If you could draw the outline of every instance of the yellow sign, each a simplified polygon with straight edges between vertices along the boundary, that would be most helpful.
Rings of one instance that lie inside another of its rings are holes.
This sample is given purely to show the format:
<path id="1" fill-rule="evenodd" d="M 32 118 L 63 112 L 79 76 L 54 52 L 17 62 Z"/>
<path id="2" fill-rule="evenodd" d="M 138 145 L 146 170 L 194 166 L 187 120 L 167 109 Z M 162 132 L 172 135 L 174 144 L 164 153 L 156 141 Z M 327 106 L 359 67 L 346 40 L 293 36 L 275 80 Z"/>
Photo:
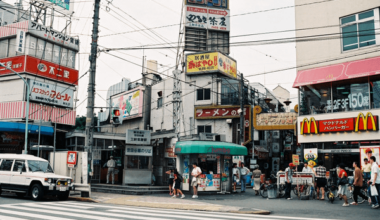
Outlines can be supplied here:
<path id="1" fill-rule="evenodd" d="M 237 65 L 236 61 L 221 53 L 217 52 L 209 52 L 211 53 L 191 54 L 187 55 L 186 64 L 186 74 L 198 74 L 214 72 L 219 72 L 225 75 L 229 76 L 233 78 L 237 78 Z"/>
<path id="2" fill-rule="evenodd" d="M 358 132 L 359 130 L 363 130 L 365 131 L 371 128 L 369 128 L 368 123 L 368 118 L 371 117 L 371 121 L 369 122 L 373 123 L 371 125 L 373 131 L 377 131 L 377 128 L 374 117 L 371 112 L 368 112 L 364 118 L 364 113 L 359 113 L 356 119 L 355 128 L 355 132 Z M 359 120 L 360 122 L 360 118 L 364 119 L 363 120 L 363 125 L 362 129 L 358 129 L 360 128 L 359 124 L 360 126 Z"/>
<path id="3" fill-rule="evenodd" d="M 300 164 L 299 159 L 299 155 L 293 154 L 292 157 L 292 161 L 294 165 L 299 165 Z"/>
<path id="4" fill-rule="evenodd" d="M 311 128 L 312 123 L 314 123 L 314 133 L 317 134 L 318 134 L 318 129 L 317 124 L 314 118 L 312 116 L 309 121 L 307 118 L 304 118 L 301 124 L 301 128 L 300 133 L 302 136 L 304 133 L 304 127 L 306 123 L 307 125 L 307 134 L 313 133 L 312 132 L 312 128 L 311 130 L 312 126 Z"/>

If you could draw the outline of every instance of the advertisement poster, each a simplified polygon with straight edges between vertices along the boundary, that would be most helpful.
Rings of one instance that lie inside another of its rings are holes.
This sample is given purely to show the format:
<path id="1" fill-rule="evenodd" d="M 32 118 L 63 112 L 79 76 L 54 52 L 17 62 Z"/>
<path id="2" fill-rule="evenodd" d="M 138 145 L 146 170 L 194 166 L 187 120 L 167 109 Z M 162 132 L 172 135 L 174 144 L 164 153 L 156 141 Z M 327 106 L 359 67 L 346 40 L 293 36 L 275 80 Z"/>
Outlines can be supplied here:
<path id="1" fill-rule="evenodd" d="M 220 189 L 220 181 L 221 175 L 219 174 L 202 174 L 201 177 L 201 183 L 198 187 L 198 190 L 203 191 L 219 191 Z"/>
<path id="2" fill-rule="evenodd" d="M 292 157 L 292 161 L 294 165 L 299 165 L 300 163 L 299 159 L 299 155 L 294 155 L 293 153 Z"/>
<path id="3" fill-rule="evenodd" d="M 364 164 L 364 159 L 367 158 L 369 162 L 369 158 L 372 156 L 375 156 L 376 160 L 376 161 L 379 165 L 379 169 L 380 167 L 380 162 L 379 164 L 380 159 L 379 152 L 380 150 L 380 146 L 364 146 L 360 147 L 360 159 L 361 169 Z"/>
<path id="4" fill-rule="evenodd" d="M 31 91 L 30 98 L 31 101 L 35 101 L 62 107 L 73 108 L 74 90 L 67 87 L 62 87 L 52 83 L 48 83 L 39 81 L 32 79 L 28 79 L 30 85 L 32 89 Z"/>
<path id="5" fill-rule="evenodd" d="M 307 149 L 304 149 L 304 162 L 307 163 L 308 163 L 308 165 L 312 168 L 318 164 L 318 149 L 316 148 L 311 148 Z"/>
<path id="6" fill-rule="evenodd" d="M 131 118 L 142 117 L 143 101 L 143 90 L 139 89 L 135 90 L 129 91 L 121 95 L 113 97 L 111 100 L 113 109 L 114 108 L 118 108 L 121 112 L 121 116 L 122 120 L 130 119 Z M 111 114 L 113 114 L 113 111 L 111 111 Z M 112 119 L 113 115 L 111 115 Z"/>

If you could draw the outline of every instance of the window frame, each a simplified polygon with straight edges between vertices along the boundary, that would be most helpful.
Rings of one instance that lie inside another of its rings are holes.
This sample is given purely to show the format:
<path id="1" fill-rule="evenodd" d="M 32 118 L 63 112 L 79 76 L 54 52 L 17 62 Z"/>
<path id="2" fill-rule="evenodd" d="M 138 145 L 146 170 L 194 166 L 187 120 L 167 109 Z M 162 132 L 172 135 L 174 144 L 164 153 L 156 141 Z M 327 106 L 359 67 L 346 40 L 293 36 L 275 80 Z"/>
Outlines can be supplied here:
<path id="1" fill-rule="evenodd" d="M 4 170 L 0 170 L 0 172 L 12 172 L 13 167 L 15 160 L 16 159 L 4 159 L 1 161 L 0 168 L 1 169 L 1 165 L 2 166 L 4 161 L 8 161 L 6 160 L 12 161 L 11 169 L 9 170 Z"/>
<path id="2" fill-rule="evenodd" d="M 197 90 L 196 97 L 196 101 L 210 101 L 211 99 L 211 88 L 203 88 L 201 89 L 197 89 L 196 92 Z M 207 100 L 205 97 L 205 90 L 209 90 L 209 97 Z M 202 98 L 204 99 L 198 99 L 198 92 L 201 91 L 202 91 Z"/>
<path id="3" fill-rule="evenodd" d="M 158 97 L 157 102 L 157 109 L 164 107 L 163 106 L 163 97 Z"/>
<path id="4" fill-rule="evenodd" d="M 212 133 L 212 125 L 197 125 L 197 134 L 199 135 L 201 133 Z M 206 127 L 210 127 L 210 132 L 206 132 Z M 203 127 L 203 132 L 200 132 L 199 129 L 201 127 Z"/>
<path id="5" fill-rule="evenodd" d="M 19 159 L 15 159 L 12 166 L 12 172 L 19 172 L 18 167 L 17 170 L 14 170 L 16 163 L 16 162 L 20 161 L 24 163 L 24 169 L 22 170 L 23 174 L 25 172 L 27 172 L 26 165 L 26 160 Z"/>
<path id="6" fill-rule="evenodd" d="M 341 49 L 341 53 L 345 53 L 353 51 L 355 51 L 363 49 L 370 48 L 374 47 L 380 43 L 380 35 L 379 37 L 377 33 L 376 35 L 376 30 L 380 28 L 380 21 L 379 23 L 380 16 L 379 12 L 380 14 L 379 8 L 374 8 L 372 9 L 363 11 L 353 14 L 352 14 L 342 17 L 339 18 L 340 39 Z M 367 46 L 364 46 L 360 47 L 359 30 L 359 23 L 363 23 L 374 20 L 375 41 L 375 44 Z M 344 50 L 343 37 L 343 28 L 349 26 L 354 25 L 355 23 L 357 30 L 356 37 L 359 41 L 357 43 L 358 47 L 354 49 Z M 368 12 L 373 10 L 374 16 L 367 18 L 366 18 L 359 20 L 359 14 L 362 14 Z M 341 25 L 342 19 L 355 15 L 355 21 L 346 23 Z"/>

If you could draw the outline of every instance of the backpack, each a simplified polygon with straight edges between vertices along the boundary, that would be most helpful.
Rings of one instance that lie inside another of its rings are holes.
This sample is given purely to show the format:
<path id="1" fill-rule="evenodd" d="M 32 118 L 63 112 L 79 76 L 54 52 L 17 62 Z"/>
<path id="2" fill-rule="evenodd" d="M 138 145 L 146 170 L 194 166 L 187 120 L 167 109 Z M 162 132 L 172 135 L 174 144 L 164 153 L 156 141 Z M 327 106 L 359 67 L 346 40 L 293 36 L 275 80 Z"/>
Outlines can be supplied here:
<path id="1" fill-rule="evenodd" d="M 183 182 L 183 178 L 182 175 L 178 174 L 177 177 L 177 179 L 181 182 Z"/>

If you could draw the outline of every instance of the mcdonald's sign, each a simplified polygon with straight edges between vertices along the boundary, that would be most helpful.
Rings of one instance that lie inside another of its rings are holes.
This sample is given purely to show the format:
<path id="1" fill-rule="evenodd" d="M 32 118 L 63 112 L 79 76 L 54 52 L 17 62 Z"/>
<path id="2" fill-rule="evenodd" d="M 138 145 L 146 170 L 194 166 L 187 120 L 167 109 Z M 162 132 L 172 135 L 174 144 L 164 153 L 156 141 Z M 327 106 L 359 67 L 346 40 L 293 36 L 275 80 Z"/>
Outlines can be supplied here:
<path id="1" fill-rule="evenodd" d="M 369 130 L 378 131 L 379 126 L 378 125 L 378 116 L 373 116 L 371 112 L 368 112 L 365 117 L 363 113 L 359 113 L 355 121 L 355 132 L 362 131 L 367 131 Z"/>
<path id="2" fill-rule="evenodd" d="M 366 131 L 378 131 L 379 129 L 378 120 L 378 116 L 374 116 L 370 111 L 366 115 L 359 113 L 356 118 L 329 119 L 325 120 L 316 120 L 312 116 L 310 119 L 304 118 L 300 125 L 301 125 L 300 133 L 301 135 L 308 134 L 331 133 L 329 132 L 345 132 L 349 131 L 353 132 Z"/>
<path id="3" fill-rule="evenodd" d="M 314 118 L 312 116 L 309 121 L 307 118 L 304 118 L 302 122 L 301 123 L 301 131 L 300 129 L 301 135 L 306 134 L 311 134 L 313 133 L 318 134 L 318 125 Z M 306 123 L 306 127 L 305 125 Z"/>

